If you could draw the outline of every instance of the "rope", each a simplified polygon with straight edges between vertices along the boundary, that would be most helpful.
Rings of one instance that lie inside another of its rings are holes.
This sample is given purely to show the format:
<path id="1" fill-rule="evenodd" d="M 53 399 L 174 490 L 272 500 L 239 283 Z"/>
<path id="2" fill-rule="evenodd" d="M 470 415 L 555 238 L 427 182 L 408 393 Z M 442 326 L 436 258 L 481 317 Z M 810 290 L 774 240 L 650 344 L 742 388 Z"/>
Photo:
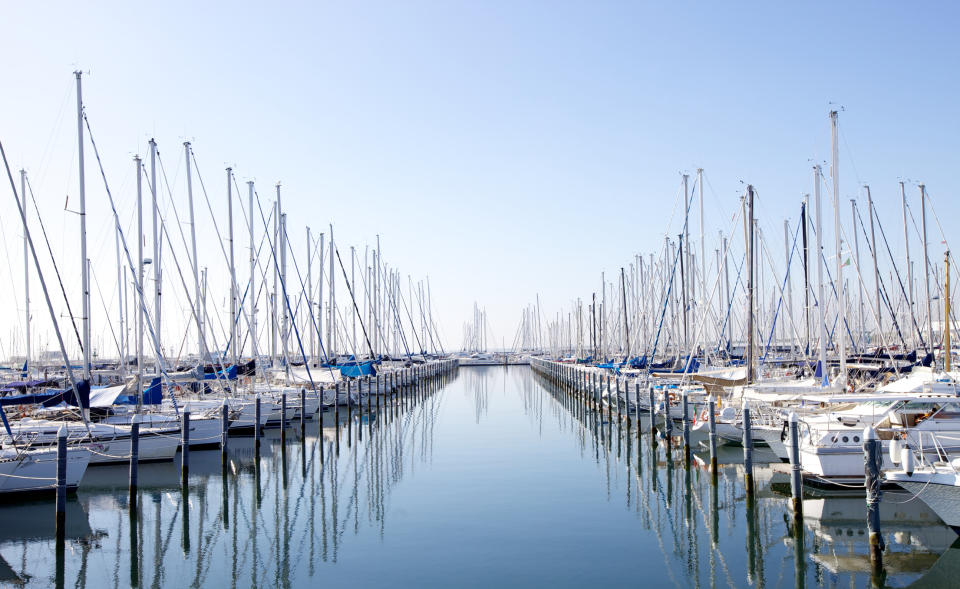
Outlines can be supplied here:
<path id="1" fill-rule="evenodd" d="M 920 496 L 932 482 L 932 479 L 928 479 L 927 481 L 921 489 L 909 499 L 902 501 L 893 501 L 887 500 L 887 503 L 899 504 L 903 504 L 908 503 L 914 500 L 919 498 Z M 907 492 L 912 494 L 912 492 L 908 491 Z M 897 481 L 892 481 L 895 483 Z"/>
<path id="2" fill-rule="evenodd" d="M 36 477 L 3 473 L 0 473 L 0 476 L 11 478 L 29 480 L 56 481 L 57 477 Z"/>
<path id="3" fill-rule="evenodd" d="M 123 455 L 114 455 L 103 452 L 96 451 L 91 447 L 84 448 L 91 453 L 94 454 L 117 460 L 127 460 L 131 458 L 132 454 L 130 453 Z"/>

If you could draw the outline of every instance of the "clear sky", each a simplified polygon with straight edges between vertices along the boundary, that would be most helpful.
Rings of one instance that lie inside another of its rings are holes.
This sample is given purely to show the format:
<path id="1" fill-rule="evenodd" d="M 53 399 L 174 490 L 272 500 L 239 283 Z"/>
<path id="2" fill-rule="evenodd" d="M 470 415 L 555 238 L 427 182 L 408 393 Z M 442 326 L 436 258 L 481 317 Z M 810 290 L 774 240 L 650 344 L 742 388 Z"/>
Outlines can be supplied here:
<path id="1" fill-rule="evenodd" d="M 728 226 L 746 181 L 758 187 L 760 223 L 780 237 L 784 218 L 797 219 L 801 194 L 811 191 L 811 164 L 830 159 L 829 109 L 841 106 L 841 194 L 847 199 L 869 182 L 896 254 L 903 246 L 897 181 L 907 179 L 909 198 L 918 203 L 916 181 L 924 181 L 950 241 L 957 215 L 958 74 L 957 10 L 954 3 L 850 2 L 772 3 L 457 1 L 403 2 L 7 2 L 0 20 L 3 89 L 0 93 L 0 137 L 15 169 L 27 168 L 73 301 L 79 306 L 76 215 L 63 210 L 66 194 L 76 209 L 76 128 L 72 70 L 83 69 L 85 102 L 125 224 L 133 214 L 133 153 L 146 154 L 146 140 L 156 136 L 181 215 L 186 211 L 181 142 L 191 140 L 217 215 L 225 214 L 223 168 L 233 164 L 239 184 L 254 178 L 265 201 L 280 181 L 296 250 L 304 250 L 304 225 L 320 231 L 333 221 L 339 242 L 363 247 L 380 234 L 386 261 L 417 277 L 430 276 L 437 318 L 448 345 L 459 346 L 474 300 L 487 308 L 495 339 L 511 341 L 523 307 L 539 293 L 546 313 L 598 288 L 600 270 L 616 272 L 637 253 L 653 251 L 680 226 L 673 214 L 681 173 L 705 168 L 710 234 Z M 103 305 L 114 305 L 116 267 L 106 199 L 90 149 L 87 160 L 91 259 L 104 301 L 94 291 L 95 334 L 109 350 Z M 0 252 L 0 280 L 13 287 L 0 294 L 3 353 L 13 352 L 22 324 L 22 253 L 12 199 L 5 183 L 0 204 L 5 251 Z M 223 269 L 204 205 L 199 205 L 201 265 L 211 267 L 212 282 Z M 38 292 L 32 305 L 40 327 L 48 323 Z M 168 289 L 178 288 L 172 269 L 167 270 Z"/>

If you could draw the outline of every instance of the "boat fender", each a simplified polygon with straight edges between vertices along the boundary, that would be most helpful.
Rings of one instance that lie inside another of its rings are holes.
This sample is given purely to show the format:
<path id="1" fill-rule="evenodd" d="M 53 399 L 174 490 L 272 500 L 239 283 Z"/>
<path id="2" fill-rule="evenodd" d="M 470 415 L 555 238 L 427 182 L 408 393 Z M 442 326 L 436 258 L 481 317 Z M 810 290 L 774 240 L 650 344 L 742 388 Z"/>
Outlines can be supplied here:
<path id="1" fill-rule="evenodd" d="M 901 449 L 901 460 L 904 470 L 908 476 L 912 476 L 915 468 L 914 459 L 914 455 L 908 444 Z"/>
<path id="2" fill-rule="evenodd" d="M 901 451 L 902 449 L 899 440 L 894 438 L 890 441 L 889 448 L 889 455 L 890 459 L 893 464 L 898 465 L 901 463 Z"/>
<path id="3" fill-rule="evenodd" d="M 787 438 L 788 425 L 787 421 L 784 421 L 783 424 L 781 432 L 780 437 L 781 442 L 786 442 Z"/>

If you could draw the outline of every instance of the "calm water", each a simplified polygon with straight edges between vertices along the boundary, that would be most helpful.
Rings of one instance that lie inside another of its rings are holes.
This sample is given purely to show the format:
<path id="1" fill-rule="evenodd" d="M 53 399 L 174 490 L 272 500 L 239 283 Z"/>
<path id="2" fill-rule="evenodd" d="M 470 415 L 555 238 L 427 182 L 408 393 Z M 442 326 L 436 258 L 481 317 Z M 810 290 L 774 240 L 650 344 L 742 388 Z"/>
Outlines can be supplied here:
<path id="1" fill-rule="evenodd" d="M 383 411 L 376 420 L 341 417 L 339 455 L 334 417 L 288 429 L 285 446 L 276 430 L 268 430 L 257 470 L 251 438 L 232 438 L 225 476 L 218 451 L 191 451 L 192 472 L 186 491 L 179 485 L 179 463 L 141 466 L 140 516 L 131 520 L 125 486 L 126 468 L 91 468 L 68 510 L 68 538 L 61 559 L 57 555 L 52 501 L 0 507 L 0 583 L 31 586 L 109 587 L 508 586 L 581 586 L 615 583 L 689 587 L 904 586 L 954 586 L 960 572 L 960 542 L 921 502 L 892 494 L 885 495 L 883 529 L 888 545 L 882 579 L 870 574 L 863 498 L 807 499 L 801 540 L 791 533 L 788 499 L 777 491 L 787 477 L 766 465 L 757 466 L 757 500 L 748 507 L 744 496 L 739 449 L 726 450 L 716 486 L 697 455 L 686 468 L 680 452 L 649 436 L 601 422 L 525 367 L 466 368 L 394 416 Z"/>

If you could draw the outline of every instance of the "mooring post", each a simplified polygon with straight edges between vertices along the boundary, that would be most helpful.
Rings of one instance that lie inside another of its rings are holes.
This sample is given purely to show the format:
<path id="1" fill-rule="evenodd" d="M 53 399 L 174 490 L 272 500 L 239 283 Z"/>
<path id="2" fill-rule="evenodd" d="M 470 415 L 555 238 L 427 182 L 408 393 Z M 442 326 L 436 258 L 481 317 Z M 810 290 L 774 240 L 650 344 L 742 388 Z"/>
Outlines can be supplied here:
<path id="1" fill-rule="evenodd" d="M 754 491 L 753 484 L 753 461 L 752 459 L 753 447 L 751 417 L 750 407 L 745 399 L 742 408 L 742 419 L 743 435 L 742 440 L 744 456 L 745 485 L 745 489 L 748 496 L 752 496 Z"/>
<path id="2" fill-rule="evenodd" d="M 683 390 L 681 394 L 681 401 L 682 417 L 684 457 L 685 463 L 688 463 L 690 458 L 690 430 L 689 407 L 689 402 L 687 390 Z"/>
<path id="3" fill-rule="evenodd" d="M 226 399 L 224 399 L 221 406 L 221 460 L 223 469 L 225 470 L 227 465 L 228 443 L 229 417 L 229 407 Z"/>
<path id="4" fill-rule="evenodd" d="M 618 425 L 621 425 L 622 421 L 621 401 L 620 390 L 620 379 L 619 375 L 615 375 L 614 378 L 615 382 L 616 404 L 617 413 L 618 421 Z"/>
<path id="5" fill-rule="evenodd" d="M 191 410 L 188 403 L 183 410 L 182 417 L 181 454 L 181 481 L 183 485 L 186 485 L 188 477 L 189 467 L 190 421 Z"/>
<path id="6" fill-rule="evenodd" d="M 882 573 L 882 553 L 885 548 L 885 543 L 881 533 L 879 511 L 882 495 L 880 470 L 882 463 L 882 443 L 877 437 L 873 427 L 867 426 L 863 433 L 863 444 L 866 478 L 865 483 L 868 512 L 867 523 L 869 535 L 870 558 L 875 577 Z"/>
<path id="7" fill-rule="evenodd" d="M 592 371 L 589 376 L 588 383 L 590 394 L 589 406 L 591 410 L 595 410 L 597 406 L 597 395 L 596 374 Z"/>
<path id="8" fill-rule="evenodd" d="M 300 392 L 300 423 L 301 437 L 305 437 L 305 432 L 306 408 L 306 392 L 304 387 L 301 387 Z"/>
<path id="9" fill-rule="evenodd" d="M 630 394 L 629 379 L 625 377 L 623 381 L 623 388 L 625 397 L 624 404 L 624 415 L 628 432 L 628 438 L 631 425 L 630 398 Z"/>
<path id="10" fill-rule="evenodd" d="M 131 420 L 131 445 L 129 471 L 129 502 L 131 510 L 136 510 L 137 506 L 138 469 L 139 457 L 139 443 L 140 415 L 135 413 Z"/>
<path id="11" fill-rule="evenodd" d="M 798 419 L 795 413 L 791 412 L 789 419 L 789 456 L 791 467 L 791 488 L 792 504 L 795 521 L 795 525 L 800 526 L 802 515 L 802 482 L 799 449 L 799 434 Z"/>
<path id="12" fill-rule="evenodd" d="M 56 504 L 56 531 L 57 539 L 62 541 L 65 537 L 65 518 L 67 486 L 67 427 L 62 424 L 57 434 Z"/>
<path id="13" fill-rule="evenodd" d="M 336 437 L 339 438 L 339 404 L 340 396 L 339 398 L 340 388 L 340 382 L 336 382 L 334 385 L 334 415 L 335 429 Z"/>
<path id="14" fill-rule="evenodd" d="M 254 447 L 256 460 L 259 462 L 261 446 L 261 421 L 262 417 L 261 398 L 261 394 L 258 392 L 255 396 L 255 413 L 254 436 Z"/>
<path id="15" fill-rule="evenodd" d="M 362 421 L 364 412 L 363 401 L 364 400 L 363 393 L 363 384 L 367 377 L 358 377 L 356 383 L 357 384 L 358 424 L 357 430 L 358 436 L 358 440 L 362 440 L 362 428 L 363 424 Z"/>
<path id="16" fill-rule="evenodd" d="M 664 422 L 665 437 L 667 438 L 669 447 L 673 427 L 671 413 L 670 390 L 665 388 L 664 390 L 663 388 Z"/>
<path id="17" fill-rule="evenodd" d="M 709 434 L 710 456 L 710 466 L 713 482 L 716 483 L 717 479 L 717 446 L 716 423 L 716 417 L 715 413 L 716 401 L 712 393 L 708 398 L 708 418 Z"/>
<path id="18" fill-rule="evenodd" d="M 654 397 L 653 387 L 651 385 L 650 390 L 650 433 L 652 434 L 654 429 L 657 427 L 657 403 Z"/>
<path id="19" fill-rule="evenodd" d="M 286 435 L 287 421 L 286 417 L 287 411 L 287 395 L 285 389 L 281 391 L 281 433 L 280 431 L 281 439 L 281 444 L 285 443 Z"/>

